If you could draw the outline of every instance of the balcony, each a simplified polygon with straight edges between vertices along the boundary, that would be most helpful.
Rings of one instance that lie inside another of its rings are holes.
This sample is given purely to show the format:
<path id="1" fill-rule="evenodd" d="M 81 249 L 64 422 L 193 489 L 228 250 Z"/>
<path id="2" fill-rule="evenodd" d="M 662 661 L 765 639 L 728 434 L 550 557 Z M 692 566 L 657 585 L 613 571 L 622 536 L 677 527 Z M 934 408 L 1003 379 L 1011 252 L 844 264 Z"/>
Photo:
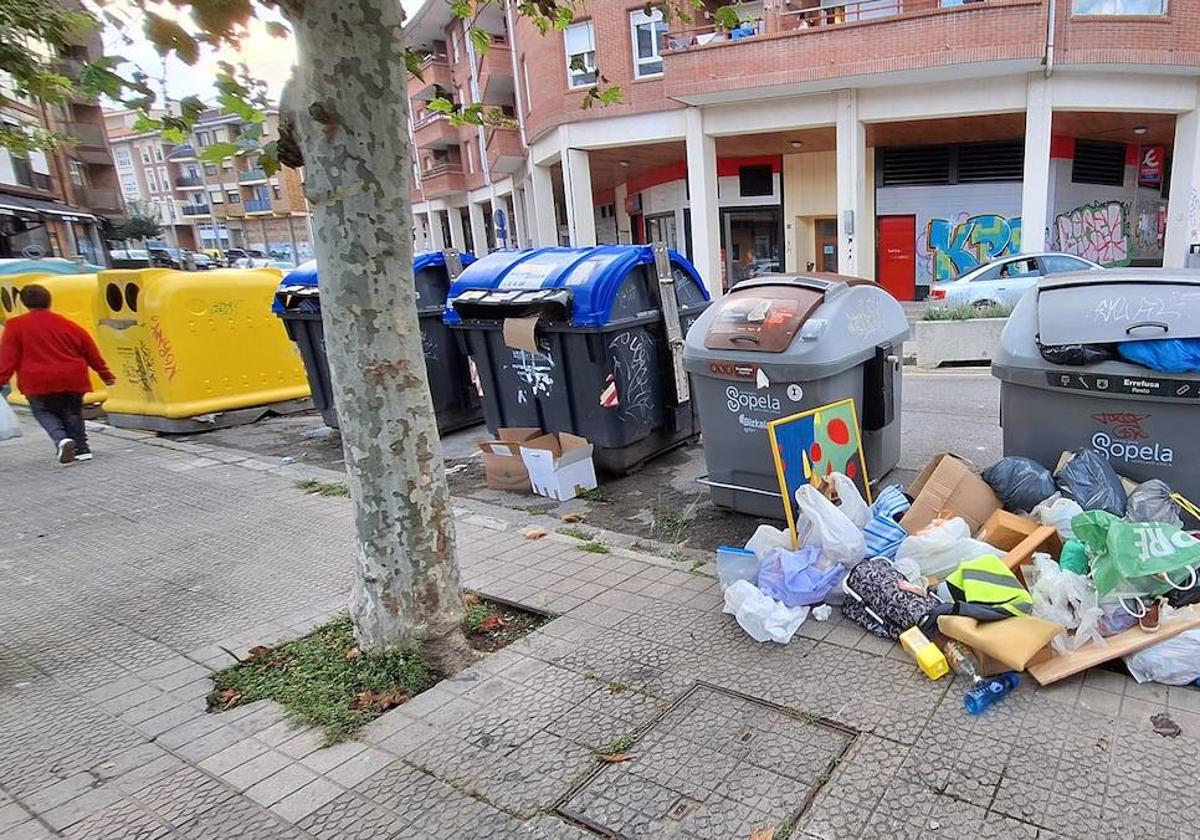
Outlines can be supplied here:
<path id="1" fill-rule="evenodd" d="M 206 216 L 210 215 L 210 210 L 208 204 L 197 204 L 195 205 L 183 205 L 181 211 L 182 215 L 186 217 Z"/>
<path id="2" fill-rule="evenodd" d="M 214 216 L 221 218 L 243 218 L 246 214 L 245 205 L 241 203 L 235 203 L 225 202 L 219 205 L 214 205 L 213 210 Z"/>
<path id="3" fill-rule="evenodd" d="M 514 127 L 496 127 L 487 127 L 487 138 L 486 147 L 490 172 L 511 174 L 519 170 L 524 160 L 524 150 L 521 145 L 519 131 Z"/>
<path id="4" fill-rule="evenodd" d="M 268 179 L 264 169 L 256 167 L 239 172 L 238 179 L 240 183 L 255 183 L 264 182 Z"/>
<path id="5" fill-rule="evenodd" d="M 439 90 L 452 90 L 454 86 L 452 78 L 451 69 L 446 56 L 428 56 L 421 66 L 419 80 L 415 75 L 409 79 L 409 95 L 412 100 L 427 101 L 437 96 Z"/>
<path id="6" fill-rule="evenodd" d="M 515 102 L 515 89 L 511 48 L 506 42 L 494 40 L 488 50 L 480 55 L 479 83 L 483 103 L 487 105 L 500 106 L 513 106 Z"/>
<path id="7" fill-rule="evenodd" d="M 421 173 L 421 186 L 426 198 L 433 198 L 467 190 L 461 164 L 445 162 L 433 165 Z"/>
<path id="8" fill-rule="evenodd" d="M 196 160 L 196 155 L 194 147 L 190 144 L 182 144 L 175 147 L 168 156 L 168 160 L 175 161 Z"/>
<path id="9" fill-rule="evenodd" d="M 71 121 L 64 124 L 64 133 L 75 143 L 76 147 L 88 147 L 106 149 L 107 145 L 105 133 L 103 127 L 91 123 Z"/>
<path id="10" fill-rule="evenodd" d="M 444 114 L 432 113 L 419 118 L 413 125 L 414 144 L 419 148 L 442 148 L 458 145 L 459 140 L 457 128 L 451 124 L 448 117 Z"/>
<path id="11" fill-rule="evenodd" d="M 202 176 L 196 175 L 187 175 L 174 178 L 174 186 L 178 189 L 196 188 L 204 186 L 204 180 Z"/>
<path id="12" fill-rule="evenodd" d="M 124 212 L 124 206 L 121 195 L 115 190 L 91 187 L 77 188 L 79 200 L 92 211 L 102 211 L 119 213 Z"/>
<path id="13" fill-rule="evenodd" d="M 770 11 L 757 27 L 733 33 L 710 26 L 669 32 L 663 37 L 664 96 L 693 105 L 744 100 L 749 89 L 758 97 L 789 95 L 818 87 L 822 81 L 844 77 L 995 61 L 1029 61 L 1032 67 L 1041 60 L 1046 27 L 1040 0 L 854 0 L 844 3 L 828 0 L 801 0 L 783 12 Z M 753 44 L 749 53 L 741 48 Z"/>
<path id="14" fill-rule="evenodd" d="M 268 199 L 256 199 L 252 200 L 248 200 L 244 202 L 244 206 L 246 214 L 255 214 L 268 213 L 272 212 L 272 202 Z"/>

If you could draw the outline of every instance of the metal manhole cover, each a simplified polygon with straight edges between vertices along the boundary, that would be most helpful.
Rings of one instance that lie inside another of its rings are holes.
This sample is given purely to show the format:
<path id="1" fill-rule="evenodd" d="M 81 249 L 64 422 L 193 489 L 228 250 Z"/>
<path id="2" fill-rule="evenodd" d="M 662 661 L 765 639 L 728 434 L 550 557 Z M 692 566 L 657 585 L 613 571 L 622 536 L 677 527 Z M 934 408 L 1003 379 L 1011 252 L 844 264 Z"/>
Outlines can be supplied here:
<path id="1" fill-rule="evenodd" d="M 701 840 L 748 838 L 754 830 L 793 822 L 802 814 L 854 739 L 854 731 L 815 718 L 802 720 L 782 709 L 711 686 L 697 685 L 652 725 L 629 752 L 630 760 L 604 766 L 559 806 L 559 814 L 612 838 L 695 838 Z"/>

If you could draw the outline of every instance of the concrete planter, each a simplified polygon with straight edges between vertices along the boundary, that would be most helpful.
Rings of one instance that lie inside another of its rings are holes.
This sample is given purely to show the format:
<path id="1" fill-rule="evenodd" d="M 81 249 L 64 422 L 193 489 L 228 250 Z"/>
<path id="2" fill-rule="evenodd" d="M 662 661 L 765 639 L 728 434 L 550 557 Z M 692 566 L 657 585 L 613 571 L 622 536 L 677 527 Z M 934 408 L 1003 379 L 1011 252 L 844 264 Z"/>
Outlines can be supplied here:
<path id="1" fill-rule="evenodd" d="M 1000 337 L 1007 318 L 981 318 L 977 319 L 936 321 L 923 320 L 915 322 L 917 365 L 926 368 L 935 368 L 947 362 L 990 362 L 1000 343 Z"/>

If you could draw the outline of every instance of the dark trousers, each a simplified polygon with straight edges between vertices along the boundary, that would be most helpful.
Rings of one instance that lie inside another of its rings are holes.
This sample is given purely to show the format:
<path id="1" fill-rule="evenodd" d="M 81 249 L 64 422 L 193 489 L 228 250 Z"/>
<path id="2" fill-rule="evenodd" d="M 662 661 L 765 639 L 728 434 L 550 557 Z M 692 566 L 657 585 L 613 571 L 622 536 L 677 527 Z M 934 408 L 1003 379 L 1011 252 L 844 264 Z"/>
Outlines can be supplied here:
<path id="1" fill-rule="evenodd" d="M 65 438 L 70 438 L 75 441 L 77 454 L 90 452 L 82 412 L 84 394 L 77 393 L 57 393 L 27 397 L 31 411 L 36 419 L 56 445 Z"/>

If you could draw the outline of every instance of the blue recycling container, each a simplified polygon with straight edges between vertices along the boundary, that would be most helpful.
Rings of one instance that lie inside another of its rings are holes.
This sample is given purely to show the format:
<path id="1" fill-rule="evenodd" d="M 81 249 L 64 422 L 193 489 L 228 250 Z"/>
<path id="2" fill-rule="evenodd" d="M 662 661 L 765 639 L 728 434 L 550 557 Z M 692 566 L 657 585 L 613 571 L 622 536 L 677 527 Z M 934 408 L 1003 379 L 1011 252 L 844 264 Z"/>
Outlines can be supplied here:
<path id="1" fill-rule="evenodd" d="M 444 325 L 442 315 L 451 279 L 446 253 L 441 252 L 422 252 L 414 255 L 413 267 L 416 284 L 416 297 L 428 378 L 439 432 L 443 433 L 479 423 L 482 419 L 479 397 L 473 382 L 468 359 L 455 335 Z M 310 260 L 286 275 L 277 290 L 273 310 L 282 320 L 288 335 L 298 345 L 312 393 L 312 399 L 328 426 L 338 427 L 325 348 L 316 262 Z M 456 257 L 460 265 L 465 266 L 474 262 L 474 256 L 464 253 Z M 455 261 L 452 253 L 449 263 L 452 269 Z"/>
<path id="2" fill-rule="evenodd" d="M 626 473 L 655 455 L 695 438 L 700 431 L 682 368 L 682 336 L 709 303 L 708 291 L 693 266 L 681 255 L 658 246 L 610 245 L 586 248 L 547 248 L 496 252 L 473 263 L 451 286 L 444 315 L 445 323 L 461 333 L 479 376 L 485 421 L 493 435 L 502 427 L 533 427 L 587 437 L 593 445 L 595 465 L 610 473 Z"/>

